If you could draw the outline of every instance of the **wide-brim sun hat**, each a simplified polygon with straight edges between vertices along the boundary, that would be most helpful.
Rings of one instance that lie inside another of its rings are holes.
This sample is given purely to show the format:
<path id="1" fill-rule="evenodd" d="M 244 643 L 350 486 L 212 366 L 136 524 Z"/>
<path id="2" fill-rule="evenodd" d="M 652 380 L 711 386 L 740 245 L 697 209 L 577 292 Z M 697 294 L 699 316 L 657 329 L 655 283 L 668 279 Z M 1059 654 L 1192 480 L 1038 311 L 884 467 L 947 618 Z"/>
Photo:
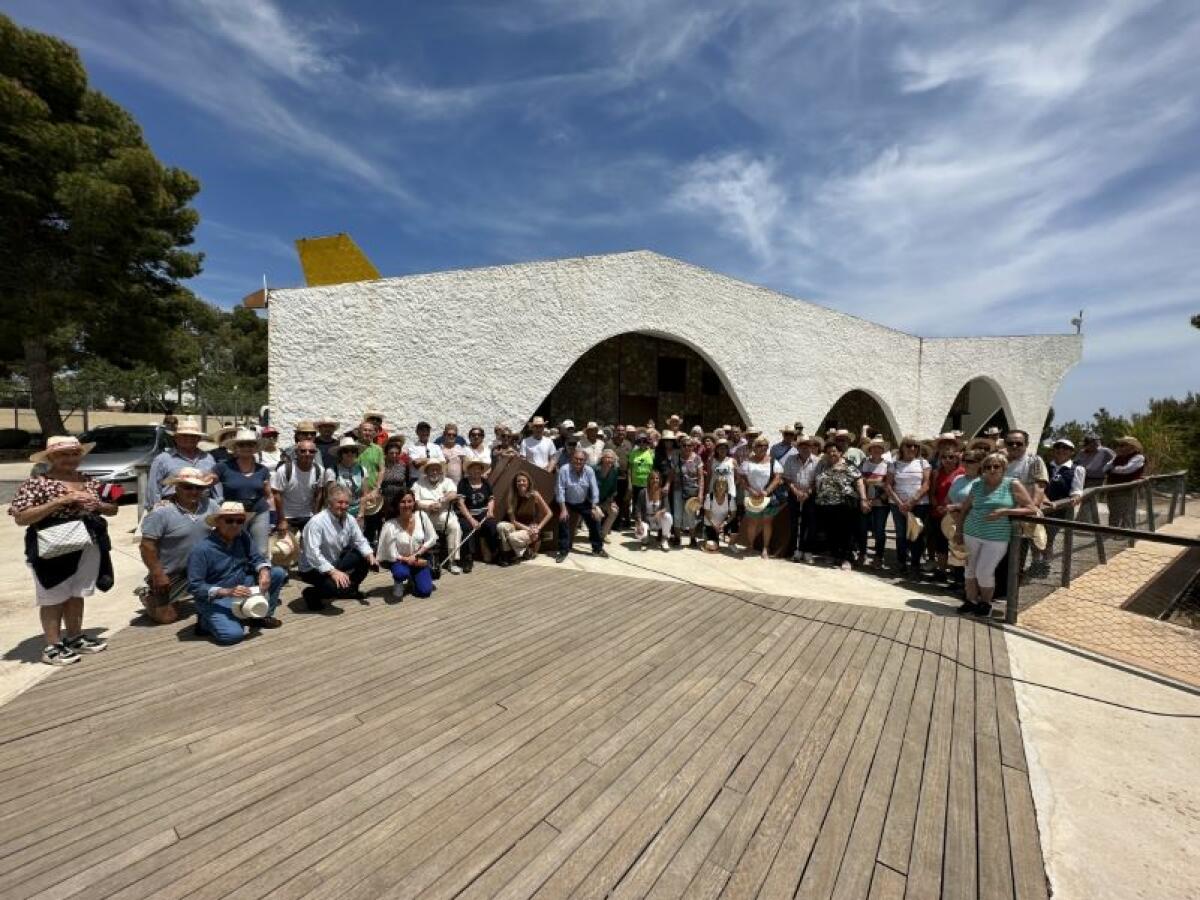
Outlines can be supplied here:
<path id="1" fill-rule="evenodd" d="M 193 436 L 201 438 L 207 438 L 208 436 L 200 427 L 199 423 L 193 418 L 189 417 L 177 425 L 174 431 L 174 437 L 185 436 Z"/>
<path id="2" fill-rule="evenodd" d="M 313 431 L 324 425 L 328 425 L 336 428 L 340 426 L 340 421 L 330 417 L 321 417 L 309 423 L 300 423 L 302 424 L 308 424 L 313 426 Z M 299 423 L 296 427 L 297 431 L 302 429 Z"/>
<path id="3" fill-rule="evenodd" d="M 755 512 L 761 512 L 765 510 L 771 501 L 770 496 L 764 495 L 759 497 L 747 497 L 744 502 L 746 509 Z"/>
<path id="4" fill-rule="evenodd" d="M 94 442 L 81 443 L 77 437 L 69 435 L 50 436 L 47 442 L 46 448 L 31 455 L 28 459 L 34 463 L 46 462 L 54 454 L 79 450 L 81 456 L 90 452 L 95 446 Z"/>
<path id="5" fill-rule="evenodd" d="M 485 469 L 487 468 L 487 464 L 483 459 L 477 458 L 470 458 L 464 463 L 463 470 L 468 470 L 473 467 L 477 467 Z"/>
<path id="6" fill-rule="evenodd" d="M 261 619 L 269 616 L 269 600 L 260 593 L 255 593 L 250 596 L 235 602 L 232 606 L 232 611 L 237 618 L 244 619 Z"/>
<path id="7" fill-rule="evenodd" d="M 670 429 L 666 429 L 660 433 L 659 440 L 677 440 L 677 436 L 676 432 Z"/>
<path id="8" fill-rule="evenodd" d="M 545 426 L 546 422 L 544 418 L 540 416 L 534 416 L 529 422 L 529 426 Z"/>
<path id="9" fill-rule="evenodd" d="M 323 421 L 328 422 L 331 420 L 319 420 L 315 423 L 310 420 L 303 420 L 295 424 L 293 431 L 297 433 L 303 432 L 316 434 L 318 430 L 317 424 Z"/>
<path id="10" fill-rule="evenodd" d="M 240 516 L 245 518 L 247 525 L 254 516 L 253 513 L 247 511 L 242 503 L 235 501 L 224 501 L 217 510 L 205 517 L 205 523 L 211 527 L 215 526 L 218 519 L 231 516 Z"/>
<path id="11" fill-rule="evenodd" d="M 1052 448 L 1059 446 L 1065 446 L 1072 450 L 1076 449 L 1074 443 L 1068 439 L 1064 438 L 1054 440 L 1051 444 Z"/>
<path id="12" fill-rule="evenodd" d="M 177 485 L 182 483 L 200 487 L 209 487 L 217 480 L 215 475 L 205 472 L 193 467 L 183 467 L 173 476 L 164 480 L 163 485 Z"/>
<path id="13" fill-rule="evenodd" d="M 1129 435 L 1125 435 L 1114 441 L 1114 447 L 1121 446 L 1130 446 L 1136 453 L 1140 454 L 1144 452 L 1142 443 L 1136 437 Z"/>
<path id="14" fill-rule="evenodd" d="M 273 536 L 270 546 L 272 564 L 287 568 L 297 561 L 299 554 L 299 548 L 294 535 L 290 532 L 286 534 Z"/>
<path id="15" fill-rule="evenodd" d="M 906 534 L 909 542 L 915 541 L 919 538 L 924 529 L 924 525 L 920 518 L 911 513 L 907 513 Z"/>
<path id="16" fill-rule="evenodd" d="M 260 444 L 260 437 L 256 432 L 250 429 L 237 429 L 232 437 L 228 438 L 222 442 L 223 446 L 227 449 L 232 449 L 237 446 L 243 444 L 254 444 L 257 448 Z"/>
<path id="17" fill-rule="evenodd" d="M 356 452 L 361 453 L 365 446 L 352 437 L 346 436 L 339 440 L 336 450 L 337 454 L 341 454 L 343 451 L 352 449 Z"/>

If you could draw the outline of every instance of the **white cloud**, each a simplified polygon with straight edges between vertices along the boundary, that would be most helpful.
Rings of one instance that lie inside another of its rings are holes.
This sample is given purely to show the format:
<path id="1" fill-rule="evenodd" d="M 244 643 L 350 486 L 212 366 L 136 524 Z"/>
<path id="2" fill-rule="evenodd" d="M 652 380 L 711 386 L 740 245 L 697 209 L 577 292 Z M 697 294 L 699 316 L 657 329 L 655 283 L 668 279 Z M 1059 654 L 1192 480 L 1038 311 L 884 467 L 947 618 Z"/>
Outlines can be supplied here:
<path id="1" fill-rule="evenodd" d="M 758 159 L 740 151 L 716 157 L 697 160 L 687 167 L 679 184 L 672 196 L 672 202 L 687 212 L 712 214 L 720 229 L 744 242 L 763 262 L 771 262 L 775 241 L 774 230 L 780 213 L 786 202 L 786 195 L 774 178 L 775 163 L 769 159 Z"/>

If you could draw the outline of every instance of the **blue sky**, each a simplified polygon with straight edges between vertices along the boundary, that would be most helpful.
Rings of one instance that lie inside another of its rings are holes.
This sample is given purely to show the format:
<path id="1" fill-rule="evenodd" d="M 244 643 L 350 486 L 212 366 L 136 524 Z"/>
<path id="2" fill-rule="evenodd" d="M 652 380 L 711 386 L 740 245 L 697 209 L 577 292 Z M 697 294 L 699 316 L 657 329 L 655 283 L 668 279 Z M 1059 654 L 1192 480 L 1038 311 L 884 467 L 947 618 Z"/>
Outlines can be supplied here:
<path id="1" fill-rule="evenodd" d="M 321 0 L 0 0 L 0 8 L 21 24 L 60 35 L 80 47 L 95 84 L 137 115 L 159 157 L 201 178 L 199 246 L 207 255 L 205 272 L 192 286 L 211 301 L 230 306 L 267 276 L 274 287 L 301 283 L 292 239 L 349 231 L 386 276 L 646 247 L 907 331 L 928 336 L 1060 332 L 1085 308 L 1085 360 L 1067 377 L 1055 403 L 1060 419 L 1141 408 L 1147 398 L 1200 389 L 1200 333 L 1186 323 L 1200 305 L 1200 7 L 1194 0 L 1057 0 L 1027 4 L 869 0 L 818 3 L 741 0 L 404 0 L 390 4 Z M 871 365 L 831 352 L 830 365 Z"/>

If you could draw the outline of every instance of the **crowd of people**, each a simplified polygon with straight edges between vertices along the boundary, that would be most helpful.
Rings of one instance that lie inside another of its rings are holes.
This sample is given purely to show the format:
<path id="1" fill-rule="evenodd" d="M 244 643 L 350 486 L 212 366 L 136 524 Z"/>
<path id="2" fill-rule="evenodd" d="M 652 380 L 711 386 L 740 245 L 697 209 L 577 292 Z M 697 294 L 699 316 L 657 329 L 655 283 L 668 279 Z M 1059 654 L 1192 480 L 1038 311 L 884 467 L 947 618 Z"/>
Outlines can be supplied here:
<path id="1" fill-rule="evenodd" d="M 614 531 L 625 532 L 641 550 L 691 548 L 767 558 L 790 535 L 780 554 L 800 564 L 826 559 L 847 571 L 855 565 L 960 584 L 963 613 L 990 614 L 998 569 L 1010 546 L 1014 514 L 1071 518 L 1086 487 L 1140 479 L 1147 464 L 1137 439 L 1124 437 L 1108 450 L 1091 434 L 1078 451 L 1069 439 L 1053 443 L 1049 465 L 1037 454 L 1025 431 L 991 429 L 972 440 L 950 431 L 928 441 L 906 436 L 893 447 L 871 427 L 807 435 L 799 422 L 784 427 L 774 444 L 757 428 L 728 425 L 708 431 L 672 415 L 664 427 L 563 422 L 556 429 L 536 415 L 520 433 L 496 424 L 489 441 L 483 427 L 445 424 L 436 438 L 429 423 L 417 422 L 413 440 L 385 428 L 382 412 L 370 410 L 349 430 L 331 418 L 298 422 L 286 448 L 274 427 L 227 427 L 211 439 L 193 419 L 173 423 L 174 444 L 153 460 L 143 497 L 140 550 L 147 574 L 139 592 L 146 615 L 155 623 L 174 623 L 194 604 L 197 630 L 219 644 L 237 643 L 251 629 L 278 629 L 277 605 L 290 572 L 304 583 L 303 603 L 316 612 L 337 599 L 358 598 L 368 572 L 388 569 L 394 599 L 430 597 L 441 574 L 465 575 L 480 561 L 506 567 L 537 555 L 551 526 L 558 563 L 567 559 L 582 523 L 593 554 L 603 558 Z M 30 459 L 45 466 L 20 486 L 9 509 L 17 524 L 27 527 L 26 548 L 46 642 L 43 662 L 65 666 L 107 646 L 82 630 L 84 598 L 114 584 L 106 518 L 117 512 L 98 483 L 79 474 L 79 463 L 91 447 L 72 436 L 57 436 Z M 1053 528 L 1048 546 L 1028 547 L 1030 573 L 1049 568 Z M 524 461 L 498 496 L 492 475 L 517 456 Z M 1132 525 L 1132 509 L 1115 496 L 1109 502 L 1111 524 Z M 895 561 L 885 556 L 891 524 Z M 544 496 L 535 481 L 554 485 Z"/>

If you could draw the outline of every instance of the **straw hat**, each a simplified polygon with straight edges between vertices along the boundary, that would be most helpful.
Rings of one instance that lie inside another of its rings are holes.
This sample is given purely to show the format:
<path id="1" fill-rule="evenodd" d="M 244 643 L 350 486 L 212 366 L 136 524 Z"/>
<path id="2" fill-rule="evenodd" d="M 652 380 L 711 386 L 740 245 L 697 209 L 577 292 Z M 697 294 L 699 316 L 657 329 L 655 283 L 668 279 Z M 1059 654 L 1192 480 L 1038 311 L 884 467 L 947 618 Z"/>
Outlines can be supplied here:
<path id="1" fill-rule="evenodd" d="M 877 446 L 887 449 L 887 443 L 882 437 L 874 437 L 866 445 L 868 449 L 871 447 Z"/>
<path id="2" fill-rule="evenodd" d="M 685 503 L 685 507 L 689 514 L 694 516 L 698 514 L 702 506 L 702 503 L 699 497 L 690 497 Z"/>
<path id="3" fill-rule="evenodd" d="M 1130 435 L 1126 435 L 1119 438 L 1114 442 L 1114 446 L 1130 446 L 1136 453 L 1140 454 L 1144 452 L 1142 443 L 1135 437 Z"/>
<path id="4" fill-rule="evenodd" d="M 771 501 L 771 497 L 767 495 L 757 497 L 747 497 L 744 502 L 746 509 L 755 512 L 760 512 L 765 510 Z"/>
<path id="5" fill-rule="evenodd" d="M 194 418 L 189 417 L 177 425 L 174 432 L 174 436 L 193 436 L 203 438 L 208 436 L 201 430 L 199 423 Z"/>
<path id="6" fill-rule="evenodd" d="M 302 432 L 317 433 L 318 429 L 316 424 L 310 420 L 303 420 L 295 424 L 293 431 L 298 433 Z M 327 420 L 318 420 L 321 421 L 329 421 Z"/>
<path id="7" fill-rule="evenodd" d="M 234 435 L 222 442 L 226 449 L 231 449 L 240 444 L 253 444 L 257 447 L 260 441 L 259 435 L 251 429 L 235 429 Z"/>
<path id="8" fill-rule="evenodd" d="M 673 440 L 673 441 L 678 439 L 676 432 L 670 429 L 666 429 L 660 433 L 660 440 Z"/>
<path id="9" fill-rule="evenodd" d="M 957 444 L 959 443 L 959 438 L 954 432 L 946 432 L 939 435 L 936 440 L 937 443 L 947 442 Z"/>
<path id="10" fill-rule="evenodd" d="M 261 619 L 269 616 L 269 601 L 255 587 L 252 594 L 248 597 L 237 600 L 232 604 L 231 610 L 236 617 L 242 619 Z"/>
<path id="11" fill-rule="evenodd" d="M 340 421 L 336 419 L 326 416 L 317 419 L 311 424 L 315 426 L 313 430 L 319 429 L 320 426 L 324 425 L 328 425 L 336 428 L 340 426 Z M 298 425 L 296 430 L 300 430 L 300 426 Z"/>
<path id="12" fill-rule="evenodd" d="M 254 514 L 247 511 L 241 502 L 233 501 L 226 501 L 221 504 L 217 510 L 205 517 L 205 523 L 211 527 L 215 526 L 218 519 L 223 517 L 234 516 L 244 517 L 247 523 L 253 518 Z"/>
<path id="13" fill-rule="evenodd" d="M 378 419 L 381 423 L 384 418 L 383 412 L 375 409 L 368 409 L 363 413 L 362 420 L 365 421 L 373 419 Z"/>
<path id="14" fill-rule="evenodd" d="M 353 449 L 357 452 L 362 453 L 364 446 L 352 437 L 348 435 L 341 438 L 337 445 L 336 452 L 340 455 L 345 449 Z"/>
<path id="15" fill-rule="evenodd" d="M 299 548 L 294 535 L 289 531 L 286 535 L 273 535 L 270 546 L 271 560 L 272 564 L 287 568 L 294 564 L 297 560 L 299 555 Z"/>
<path id="16" fill-rule="evenodd" d="M 948 552 L 948 564 L 957 567 L 965 566 L 967 554 L 965 546 L 955 543 L 957 528 L 954 517 L 948 514 L 941 517 L 941 530 L 949 545 Z"/>
<path id="17" fill-rule="evenodd" d="M 797 430 L 793 424 L 786 424 L 780 428 L 781 434 L 795 434 Z"/>
<path id="18" fill-rule="evenodd" d="M 163 485 L 176 485 L 182 483 L 200 487 L 209 487 L 217 480 L 215 475 L 200 470 L 192 467 L 183 467 L 174 476 L 164 480 Z"/>
<path id="19" fill-rule="evenodd" d="M 228 425 L 219 427 L 212 435 L 212 441 L 217 445 L 221 445 L 231 436 L 236 434 L 239 430 L 236 426 Z M 257 434 L 254 439 L 257 440 Z"/>
<path id="20" fill-rule="evenodd" d="M 90 452 L 95 446 L 95 442 L 81 443 L 77 437 L 69 435 L 58 435 L 48 438 L 46 449 L 34 453 L 29 458 L 31 462 L 36 463 L 46 462 L 52 454 L 79 449 L 82 456 Z"/>
<path id="21" fill-rule="evenodd" d="M 466 461 L 464 465 L 464 470 L 469 470 L 473 467 L 478 467 L 482 469 L 487 469 L 487 464 L 483 459 L 477 458 L 471 458 Z"/>
<path id="22" fill-rule="evenodd" d="M 924 524 L 920 519 L 911 513 L 907 513 L 907 518 L 906 531 L 908 542 L 916 541 L 920 536 L 924 529 Z"/>

